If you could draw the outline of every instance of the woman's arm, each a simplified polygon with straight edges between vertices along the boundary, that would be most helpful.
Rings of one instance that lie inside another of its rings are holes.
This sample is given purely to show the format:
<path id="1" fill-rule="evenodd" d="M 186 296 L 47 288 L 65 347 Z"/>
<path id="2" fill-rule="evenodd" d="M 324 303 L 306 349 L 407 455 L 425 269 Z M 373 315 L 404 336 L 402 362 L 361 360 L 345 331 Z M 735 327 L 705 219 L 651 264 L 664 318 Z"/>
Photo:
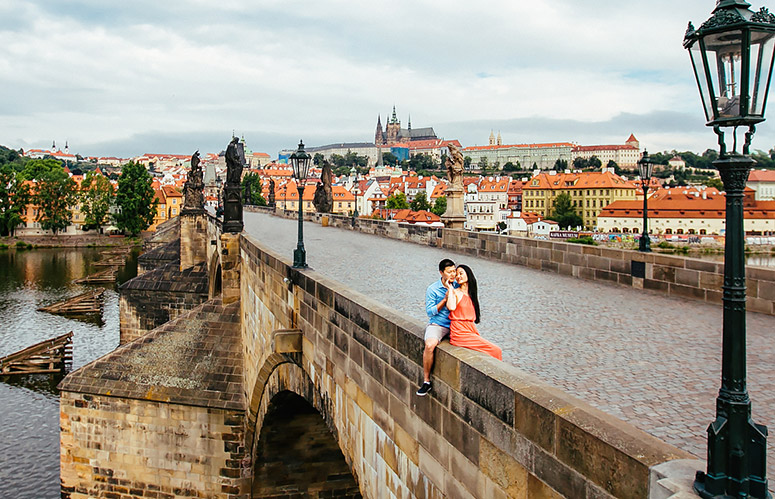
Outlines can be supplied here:
<path id="1" fill-rule="evenodd" d="M 453 289 L 448 290 L 447 304 L 447 308 L 451 311 L 455 310 L 458 302 L 459 298 L 458 294 L 460 291 Z"/>

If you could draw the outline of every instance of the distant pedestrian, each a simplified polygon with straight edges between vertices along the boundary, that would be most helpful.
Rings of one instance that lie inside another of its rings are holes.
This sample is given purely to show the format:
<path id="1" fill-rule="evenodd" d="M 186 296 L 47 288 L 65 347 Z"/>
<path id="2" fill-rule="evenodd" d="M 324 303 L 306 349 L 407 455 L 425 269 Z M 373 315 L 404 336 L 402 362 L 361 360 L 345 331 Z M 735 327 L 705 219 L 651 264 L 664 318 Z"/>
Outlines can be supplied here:
<path id="1" fill-rule="evenodd" d="M 426 327 L 424 336 L 425 346 L 423 353 L 423 382 L 416 394 L 420 396 L 424 396 L 431 391 L 432 385 L 430 381 L 430 374 L 434 360 L 435 349 L 440 341 L 450 333 L 450 327 L 449 310 L 446 306 L 449 282 L 455 278 L 456 270 L 454 262 L 449 259 L 442 259 L 438 265 L 440 279 L 427 287 L 425 304 L 429 322 Z"/>
<path id="2" fill-rule="evenodd" d="M 465 265 L 458 265 L 456 279 L 447 282 L 447 296 L 446 305 L 450 312 L 449 316 L 450 322 L 450 344 L 484 352 L 499 360 L 502 360 L 502 349 L 481 337 L 475 325 L 480 322 L 480 309 L 478 297 L 478 288 L 476 279 L 470 268 Z M 453 286 L 456 281 L 457 287 Z"/>

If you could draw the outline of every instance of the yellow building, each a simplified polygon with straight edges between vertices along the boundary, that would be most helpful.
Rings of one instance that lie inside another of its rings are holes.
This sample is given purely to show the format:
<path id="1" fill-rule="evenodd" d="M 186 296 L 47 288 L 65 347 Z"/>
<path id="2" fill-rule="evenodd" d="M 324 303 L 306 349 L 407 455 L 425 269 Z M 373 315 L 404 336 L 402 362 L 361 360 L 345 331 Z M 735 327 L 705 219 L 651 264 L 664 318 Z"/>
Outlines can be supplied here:
<path id="1" fill-rule="evenodd" d="M 336 214 L 349 215 L 353 213 L 355 206 L 355 198 L 353 194 L 340 185 L 334 185 L 332 189 L 333 204 L 332 213 Z M 282 186 L 276 193 L 275 197 L 277 208 L 292 211 L 298 211 L 299 207 L 298 202 L 298 191 L 295 182 L 291 181 Z M 304 189 L 302 203 L 303 212 L 317 212 L 313 202 L 316 189 L 316 184 L 307 184 Z"/>
<path id="2" fill-rule="evenodd" d="M 597 217 L 604 207 L 618 200 L 636 200 L 636 185 L 611 172 L 605 172 L 559 173 L 548 172 L 537 175 L 523 185 L 523 210 L 537 213 L 543 217 L 551 217 L 557 196 L 564 193 L 569 195 L 577 214 L 582 217 L 584 227 L 590 230 L 598 226 Z"/>

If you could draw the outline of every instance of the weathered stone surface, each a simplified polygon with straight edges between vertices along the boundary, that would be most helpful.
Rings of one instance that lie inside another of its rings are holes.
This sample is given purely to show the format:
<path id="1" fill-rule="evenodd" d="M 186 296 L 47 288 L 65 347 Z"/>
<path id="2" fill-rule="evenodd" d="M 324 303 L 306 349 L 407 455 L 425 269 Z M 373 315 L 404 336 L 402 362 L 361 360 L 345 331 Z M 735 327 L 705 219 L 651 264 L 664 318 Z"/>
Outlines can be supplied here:
<path id="1" fill-rule="evenodd" d="M 218 300 L 201 305 L 194 310 L 66 376 L 58 387 L 62 391 L 182 404 L 240 410 L 246 406 L 242 393 L 242 359 L 238 356 L 241 349 L 239 329 L 239 303 L 224 307 Z"/>

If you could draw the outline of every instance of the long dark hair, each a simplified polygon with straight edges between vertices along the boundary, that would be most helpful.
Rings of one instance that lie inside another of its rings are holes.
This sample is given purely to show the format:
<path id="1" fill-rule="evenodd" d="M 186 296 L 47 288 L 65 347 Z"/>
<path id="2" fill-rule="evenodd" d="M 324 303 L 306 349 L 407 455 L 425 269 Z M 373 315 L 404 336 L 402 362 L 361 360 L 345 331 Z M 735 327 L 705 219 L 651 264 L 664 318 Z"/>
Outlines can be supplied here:
<path id="1" fill-rule="evenodd" d="M 470 296 L 475 312 L 476 316 L 475 323 L 479 323 L 481 318 L 479 301 L 478 296 L 478 290 L 477 281 L 471 269 L 466 265 L 460 264 L 457 268 L 462 268 L 465 272 L 467 276 L 468 280 L 468 295 Z"/>

